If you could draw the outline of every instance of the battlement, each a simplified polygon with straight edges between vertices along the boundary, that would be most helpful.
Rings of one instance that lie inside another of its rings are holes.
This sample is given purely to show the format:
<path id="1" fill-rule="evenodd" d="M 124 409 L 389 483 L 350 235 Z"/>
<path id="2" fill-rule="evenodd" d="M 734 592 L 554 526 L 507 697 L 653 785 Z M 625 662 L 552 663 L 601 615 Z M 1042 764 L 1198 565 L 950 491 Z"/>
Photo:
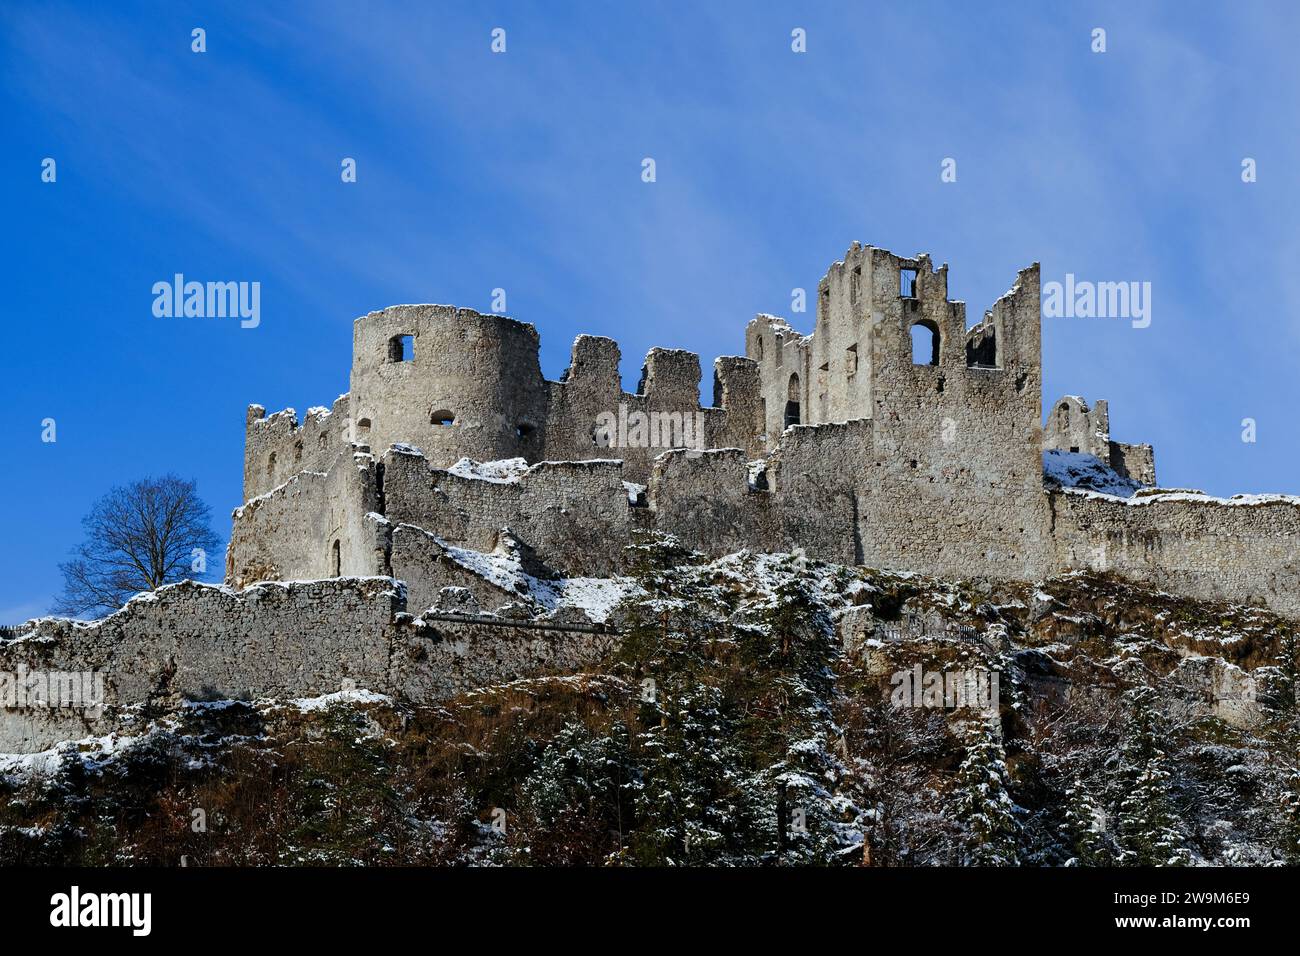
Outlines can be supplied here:
<path id="1" fill-rule="evenodd" d="M 783 318 L 762 314 L 747 325 L 746 354 L 760 366 L 765 433 L 769 447 L 787 425 L 878 417 L 879 412 L 912 405 L 919 395 L 940 390 L 958 379 L 1012 370 L 1017 394 L 1030 395 L 1041 373 L 1037 263 L 1021 271 L 1013 288 L 995 303 L 975 327 L 967 329 L 965 303 L 948 300 L 948 265 L 935 268 L 929 255 L 903 258 L 885 250 L 853 243 L 843 259 L 834 263 L 818 284 L 815 332 L 802 336 Z"/>
<path id="2" fill-rule="evenodd" d="M 244 472 L 244 496 L 246 500 L 260 495 L 304 471 L 323 471 L 350 443 L 349 395 L 345 394 L 337 398 L 330 409 L 316 407 L 310 408 L 300 424 L 295 409 L 287 409 L 268 416 L 261 405 L 250 405 L 247 412 Z"/>
<path id="3" fill-rule="evenodd" d="M 964 394 L 958 378 L 1015 369 L 1016 395 L 1037 395 L 1039 347 L 1036 265 L 1021 272 L 1015 285 L 972 330 L 965 327 L 965 304 L 947 300 L 947 264 L 934 268 L 928 254 L 907 258 L 855 242 L 843 259 L 833 264 L 818 285 L 816 329 L 805 336 L 777 316 L 759 315 L 745 331 L 745 356 L 723 356 L 715 361 L 711 404 L 701 405 L 699 355 L 682 349 L 654 348 L 647 354 L 635 394 L 622 391 L 619 369 L 622 354 L 613 339 L 584 335 L 574 340 L 570 365 L 555 383 L 541 377 L 536 327 L 509 317 L 442 305 L 397 305 L 355 319 L 350 390 L 329 413 L 314 409 L 300 426 L 292 409 L 266 417 L 259 405 L 250 409 L 245 460 L 245 498 L 256 497 L 302 469 L 325 470 L 331 458 L 355 443 L 381 452 L 395 444 L 415 444 L 437 464 L 448 465 L 464 457 L 482 461 L 521 457 L 531 462 L 617 455 L 625 462 L 629 481 L 648 482 L 654 457 L 674 447 L 739 447 L 753 458 L 769 454 L 788 425 L 875 418 L 888 409 L 906 410 L 926 393 Z M 664 442 L 636 431 L 639 418 L 660 415 L 685 423 Z M 911 339 L 918 329 L 933 337 L 930 362 L 914 363 Z M 610 435 L 609 419 L 632 424 Z"/>
<path id="4" fill-rule="evenodd" d="M 1125 492 L 1156 481 L 1152 446 L 1112 441 L 1107 403 L 1066 396 L 1043 422 L 1039 266 L 1031 263 L 973 326 L 967 327 L 965 303 L 948 299 L 948 265 L 854 243 L 817 283 L 815 328 L 805 335 L 778 316 L 760 313 L 744 329 L 744 354 L 714 360 L 711 404 L 702 405 L 700 357 L 682 349 L 650 349 L 635 393 L 622 390 L 618 342 L 585 334 L 574 340 L 569 365 L 556 382 L 541 376 L 536 328 L 511 318 L 440 305 L 399 305 L 356 319 L 350 389 L 329 412 L 314 408 L 300 424 L 292 410 L 269 416 L 257 405 L 249 410 L 245 464 L 246 507 L 236 512 L 227 579 L 238 587 L 269 578 L 392 574 L 426 597 L 455 577 L 446 548 L 488 553 L 508 539 L 555 573 L 605 575 L 615 570 L 635 529 L 664 531 L 703 552 L 799 549 L 825 560 L 943 576 L 1032 579 L 1081 565 L 1086 547 L 1118 549 L 1126 573 L 1160 579 L 1159 554 L 1193 566 L 1213 550 L 1220 528 L 1245 528 L 1233 561 L 1267 583 L 1260 588 L 1208 561 L 1171 578 L 1203 591 L 1290 607 L 1284 588 L 1300 589 L 1292 518 L 1239 516 L 1220 524 L 1171 508 L 1143 509 L 1060 496 L 1059 469 L 1045 488 L 1044 452 L 1101 470 L 1102 487 Z"/>

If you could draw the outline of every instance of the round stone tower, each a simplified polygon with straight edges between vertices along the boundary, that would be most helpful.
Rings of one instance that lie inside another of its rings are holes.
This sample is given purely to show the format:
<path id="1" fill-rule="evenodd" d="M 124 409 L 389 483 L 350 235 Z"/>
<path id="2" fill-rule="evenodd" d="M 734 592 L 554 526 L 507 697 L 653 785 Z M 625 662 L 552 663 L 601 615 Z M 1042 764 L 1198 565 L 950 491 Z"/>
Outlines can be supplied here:
<path id="1" fill-rule="evenodd" d="M 419 446 L 433 465 L 445 468 L 463 456 L 483 461 L 514 457 L 536 460 L 541 450 L 546 411 L 546 391 L 538 360 L 538 337 L 534 326 L 500 316 L 440 305 L 398 305 L 356 319 L 350 400 L 352 440 L 382 454 L 394 442 Z"/>

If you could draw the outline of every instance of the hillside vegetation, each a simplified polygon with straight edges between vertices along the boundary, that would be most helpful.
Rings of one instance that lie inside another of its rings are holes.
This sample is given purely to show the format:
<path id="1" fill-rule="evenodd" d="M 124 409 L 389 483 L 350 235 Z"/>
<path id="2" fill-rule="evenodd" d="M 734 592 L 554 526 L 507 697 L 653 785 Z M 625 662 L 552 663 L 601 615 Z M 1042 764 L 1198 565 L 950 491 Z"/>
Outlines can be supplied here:
<path id="1" fill-rule="evenodd" d="M 435 706 L 415 706 L 355 690 L 314 700 L 198 703 L 152 718 L 138 736 L 74 743 L 42 756 L 0 758 L 0 864 L 282 865 L 1097 865 L 1272 864 L 1300 862 L 1300 732 L 1295 703 L 1297 626 L 1258 609 L 1187 601 L 1088 573 L 1022 587 L 951 583 L 806 561 L 801 555 L 736 555 L 710 562 L 665 538 L 648 538 L 629 550 L 627 568 L 641 588 L 610 619 L 623 635 L 618 649 L 590 673 L 544 675 L 481 689 Z M 997 671 L 997 708 L 897 705 L 894 674 Z"/>

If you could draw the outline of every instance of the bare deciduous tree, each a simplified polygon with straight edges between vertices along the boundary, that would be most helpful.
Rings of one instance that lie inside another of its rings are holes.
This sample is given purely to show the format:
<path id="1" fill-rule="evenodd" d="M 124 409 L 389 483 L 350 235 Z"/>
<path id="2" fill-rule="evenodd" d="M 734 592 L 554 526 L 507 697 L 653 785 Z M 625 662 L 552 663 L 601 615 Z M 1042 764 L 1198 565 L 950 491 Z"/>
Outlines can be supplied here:
<path id="1" fill-rule="evenodd" d="M 210 526 L 210 510 L 198 495 L 195 483 L 170 474 L 114 488 L 96 502 L 83 522 L 87 537 L 72 560 L 60 565 L 65 581 L 64 592 L 53 608 L 56 613 L 78 615 L 92 611 L 114 611 L 135 594 L 186 578 L 202 578 L 208 557 L 220 543 Z"/>

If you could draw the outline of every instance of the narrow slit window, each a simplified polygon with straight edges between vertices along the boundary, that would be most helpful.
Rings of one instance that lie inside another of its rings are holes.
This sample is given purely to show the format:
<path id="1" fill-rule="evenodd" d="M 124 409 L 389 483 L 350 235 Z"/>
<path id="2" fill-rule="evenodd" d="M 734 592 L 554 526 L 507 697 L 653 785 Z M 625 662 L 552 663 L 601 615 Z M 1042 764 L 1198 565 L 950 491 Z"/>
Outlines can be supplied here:
<path id="1" fill-rule="evenodd" d="M 798 374 L 792 374 L 789 381 L 787 393 L 788 399 L 785 407 L 784 420 L 784 427 L 801 424 L 800 387 L 800 382 Z"/>

